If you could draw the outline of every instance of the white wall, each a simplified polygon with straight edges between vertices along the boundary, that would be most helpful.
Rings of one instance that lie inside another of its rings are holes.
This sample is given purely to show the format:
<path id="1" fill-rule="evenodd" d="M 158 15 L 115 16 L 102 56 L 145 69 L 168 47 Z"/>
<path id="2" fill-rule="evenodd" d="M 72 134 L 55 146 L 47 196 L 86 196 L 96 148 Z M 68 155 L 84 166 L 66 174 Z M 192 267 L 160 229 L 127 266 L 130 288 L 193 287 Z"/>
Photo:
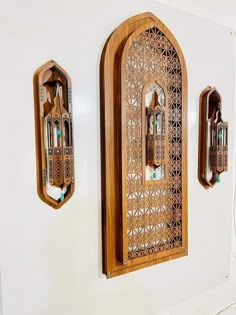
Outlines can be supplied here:
<path id="1" fill-rule="evenodd" d="M 192 297 L 165 309 L 162 311 L 158 312 L 158 315 L 231 315 L 229 314 L 235 315 L 236 299 L 236 261 L 232 266 L 231 275 L 230 280 L 222 284 L 207 291 L 205 291 L 201 294 Z"/>
<path id="2" fill-rule="evenodd" d="M 233 174 L 232 163 L 234 120 L 234 40 L 230 30 L 158 4 L 151 0 L 87 1 L 63 0 L 20 1 L 10 0 L 1 6 L 0 15 L 1 123 L 2 146 L 1 155 L 2 172 L 0 189 L 2 200 L 0 208 L 0 262 L 2 278 L 3 315 L 70 315 L 119 314 L 154 315 L 162 308 L 223 282 L 229 274 L 231 217 L 233 189 Z M 189 127 L 188 151 L 189 179 L 189 256 L 109 280 L 102 273 L 100 183 L 99 64 L 102 48 L 108 36 L 121 22 L 130 16 L 144 11 L 152 11 L 171 29 L 182 47 L 186 59 L 189 81 L 188 123 Z M 60 211 L 54 211 L 39 200 L 36 191 L 34 120 L 32 80 L 34 70 L 49 59 L 54 59 L 71 75 L 74 115 L 76 190 L 74 196 Z M 229 161 L 230 171 L 222 175 L 222 182 L 210 191 L 205 191 L 197 181 L 198 109 L 198 96 L 207 85 L 217 86 L 223 97 L 224 118 L 230 123 L 230 151 Z"/>
<path id="3" fill-rule="evenodd" d="M 178 9 L 200 17 L 204 18 L 217 24 L 226 26 L 232 28 L 236 33 L 236 17 L 235 13 L 236 9 L 236 2 L 233 0 L 227 0 L 226 2 L 221 0 L 154 0 L 158 3 L 161 3 Z"/>
<path id="4" fill-rule="evenodd" d="M 224 25 L 232 28 L 236 31 L 236 17 L 235 13 L 236 7 L 236 2 L 233 0 L 221 1 L 223 0 L 154 0 L 159 3 L 163 3 L 190 13 L 212 21 L 218 24 Z"/>

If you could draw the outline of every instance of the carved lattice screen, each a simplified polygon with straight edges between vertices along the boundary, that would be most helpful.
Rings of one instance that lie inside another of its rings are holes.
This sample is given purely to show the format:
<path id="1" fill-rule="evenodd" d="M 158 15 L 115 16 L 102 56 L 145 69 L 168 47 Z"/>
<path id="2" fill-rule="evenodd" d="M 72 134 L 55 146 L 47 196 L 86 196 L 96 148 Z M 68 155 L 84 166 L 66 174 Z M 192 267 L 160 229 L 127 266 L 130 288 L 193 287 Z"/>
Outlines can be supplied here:
<path id="1" fill-rule="evenodd" d="M 110 277 L 187 254 L 187 233 L 186 152 L 186 70 L 183 55 L 174 37 L 160 21 L 151 14 L 146 13 L 134 17 L 123 23 L 110 37 L 104 49 L 101 65 L 102 140 L 103 182 L 104 256 L 104 272 Z M 151 156 L 155 163 L 150 163 L 151 142 L 154 150 Z M 164 113 L 161 122 L 157 118 L 158 113 Z M 153 174 L 148 180 L 147 176 L 147 167 L 149 173 Z M 156 113 L 154 119 L 150 113 Z"/>

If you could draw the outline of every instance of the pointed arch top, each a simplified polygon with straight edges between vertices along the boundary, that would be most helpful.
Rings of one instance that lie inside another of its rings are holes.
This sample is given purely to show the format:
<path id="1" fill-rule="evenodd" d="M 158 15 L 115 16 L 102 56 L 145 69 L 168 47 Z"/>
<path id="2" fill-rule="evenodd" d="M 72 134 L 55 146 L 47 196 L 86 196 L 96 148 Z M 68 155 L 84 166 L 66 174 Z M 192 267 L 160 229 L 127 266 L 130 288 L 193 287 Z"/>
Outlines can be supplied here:
<path id="1" fill-rule="evenodd" d="M 186 62 L 181 48 L 178 42 L 173 34 L 169 29 L 160 19 L 150 12 L 146 12 L 144 13 L 138 14 L 129 18 L 120 24 L 112 33 L 109 37 L 106 42 L 102 53 L 101 66 L 103 63 L 106 68 L 106 60 L 109 64 L 110 57 L 119 50 L 119 52 L 123 51 L 124 46 L 127 42 L 131 43 L 133 38 L 143 29 L 147 29 L 149 27 L 157 27 L 169 40 L 175 48 L 179 57 L 181 65 L 183 72 L 184 79 L 188 80 L 187 79 Z"/>

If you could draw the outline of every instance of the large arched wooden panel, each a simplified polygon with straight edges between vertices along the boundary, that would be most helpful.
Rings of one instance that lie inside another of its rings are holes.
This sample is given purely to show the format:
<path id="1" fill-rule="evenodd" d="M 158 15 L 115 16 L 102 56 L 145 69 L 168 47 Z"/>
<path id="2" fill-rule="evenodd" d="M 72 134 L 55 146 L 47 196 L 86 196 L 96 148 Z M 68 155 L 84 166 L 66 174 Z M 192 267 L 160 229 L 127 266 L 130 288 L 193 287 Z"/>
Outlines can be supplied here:
<path id="1" fill-rule="evenodd" d="M 101 61 L 101 112 L 102 172 L 103 241 L 104 271 L 108 278 L 168 260 L 182 256 L 187 254 L 187 110 L 186 106 L 187 96 L 187 79 L 185 61 L 179 45 L 171 33 L 161 21 L 150 13 L 145 13 L 133 17 L 121 24 L 110 36 L 104 48 Z"/>

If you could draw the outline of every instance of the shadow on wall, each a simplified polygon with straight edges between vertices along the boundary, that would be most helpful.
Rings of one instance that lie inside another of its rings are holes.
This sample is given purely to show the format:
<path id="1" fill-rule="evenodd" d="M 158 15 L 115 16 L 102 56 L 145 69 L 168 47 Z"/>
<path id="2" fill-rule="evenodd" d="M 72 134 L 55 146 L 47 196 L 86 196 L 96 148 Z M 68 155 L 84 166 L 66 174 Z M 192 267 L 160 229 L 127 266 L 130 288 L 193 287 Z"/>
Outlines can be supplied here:
<path id="1" fill-rule="evenodd" d="M 1 269 L 0 271 L 0 315 L 4 314 L 2 312 L 2 296 L 1 283 Z"/>

